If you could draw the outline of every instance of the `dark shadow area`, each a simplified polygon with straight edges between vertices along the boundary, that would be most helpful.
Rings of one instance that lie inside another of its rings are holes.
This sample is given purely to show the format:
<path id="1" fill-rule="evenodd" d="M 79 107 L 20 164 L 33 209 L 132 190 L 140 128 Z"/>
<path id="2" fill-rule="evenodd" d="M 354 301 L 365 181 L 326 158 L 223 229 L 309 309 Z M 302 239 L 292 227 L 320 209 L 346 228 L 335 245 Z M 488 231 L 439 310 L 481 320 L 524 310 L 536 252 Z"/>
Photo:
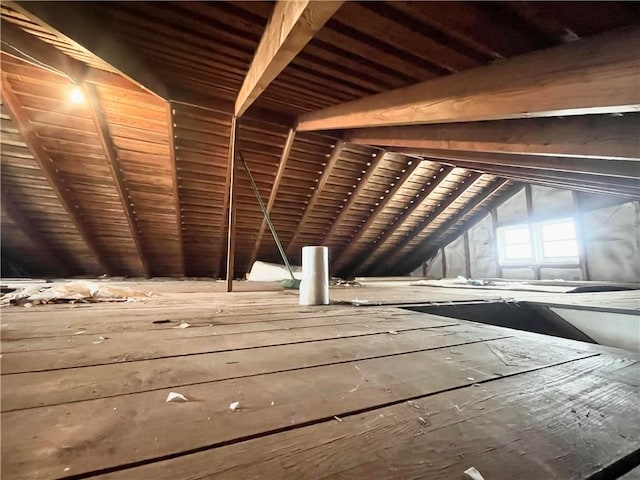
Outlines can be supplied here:
<path id="1" fill-rule="evenodd" d="M 415 305 L 403 308 L 408 310 L 471 321 L 486 324 L 559 337 L 574 340 L 592 343 L 596 342 L 562 318 L 544 306 L 523 302 L 463 302 L 454 304 L 440 305 Z"/>

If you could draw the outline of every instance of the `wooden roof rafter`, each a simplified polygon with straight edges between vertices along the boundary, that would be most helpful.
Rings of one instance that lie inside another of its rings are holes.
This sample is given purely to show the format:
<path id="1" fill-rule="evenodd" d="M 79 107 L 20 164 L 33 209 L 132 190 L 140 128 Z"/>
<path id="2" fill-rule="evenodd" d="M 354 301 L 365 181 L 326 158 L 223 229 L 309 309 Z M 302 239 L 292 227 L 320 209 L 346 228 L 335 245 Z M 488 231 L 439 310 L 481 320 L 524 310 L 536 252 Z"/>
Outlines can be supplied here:
<path id="1" fill-rule="evenodd" d="M 354 189 L 350 194 L 346 202 L 343 203 L 335 219 L 333 219 L 331 224 L 320 243 L 322 245 L 326 245 L 331 239 L 333 237 L 351 208 L 358 199 L 363 191 L 366 189 L 370 181 L 375 174 L 378 167 L 385 158 L 387 154 L 384 150 L 374 153 L 375 157 L 370 163 L 366 172 L 357 182 Z"/>
<path id="2" fill-rule="evenodd" d="M 571 116 L 572 117 L 501 120 L 497 121 L 364 128 L 347 131 L 345 139 L 352 143 L 390 147 L 401 147 L 448 151 L 449 150 L 482 153 L 522 154 L 529 155 L 628 160 L 640 159 L 640 150 L 637 139 L 640 114 L 631 113 L 617 116 L 605 115 Z"/>
<path id="3" fill-rule="evenodd" d="M 377 126 L 461 122 L 601 113 L 620 113 L 640 111 L 640 92 L 637 88 L 637 79 L 640 74 L 640 61 L 636 47 L 640 40 L 640 27 L 629 27 L 545 50 L 514 57 L 503 62 L 476 68 L 449 76 L 382 93 L 301 115 L 298 126 L 299 131 L 342 128 L 360 128 Z"/>
<path id="4" fill-rule="evenodd" d="M 338 140 L 335 145 L 325 166 L 322 173 L 315 186 L 314 190 L 307 203 L 302 216 L 285 250 L 287 254 L 291 253 L 295 243 L 314 209 L 315 206 L 334 169 L 338 162 L 341 154 L 346 145 L 345 141 Z"/>
<path id="5" fill-rule="evenodd" d="M 89 83 L 114 87 L 132 89 L 136 84 L 118 74 L 94 68 L 64 53 L 52 45 L 25 31 L 9 21 L 3 18 L 0 20 L 2 35 L 0 49 L 4 54 L 39 68 L 43 68 L 50 72 L 67 78 L 77 85 L 84 83 Z"/>
<path id="6" fill-rule="evenodd" d="M 267 212 L 270 214 L 275 203 L 280 185 L 281 184 L 295 138 L 296 134 L 296 130 L 292 127 L 288 132 L 279 162 L 278 170 L 274 179 L 271 191 L 266 206 Z M 260 248 L 267 224 L 265 218 L 263 218 L 261 224 L 255 244 L 248 264 L 250 269 L 256 259 Z"/>
<path id="7" fill-rule="evenodd" d="M 331 265 L 331 271 L 335 271 L 339 272 L 349 269 L 344 266 L 352 266 L 355 262 L 351 257 L 357 248 L 358 244 L 360 240 L 373 224 L 378 216 L 401 189 L 416 170 L 420 164 L 420 161 L 413 159 L 407 159 L 407 165 L 399 175 L 390 183 L 388 192 L 380 196 L 380 200 L 376 206 L 372 206 L 371 211 L 368 217 L 362 221 L 344 249 L 336 256 Z"/>
<path id="8" fill-rule="evenodd" d="M 97 246 L 95 239 L 84 221 L 76 203 L 69 192 L 68 188 L 64 185 L 64 181 L 59 177 L 50 157 L 32 128 L 28 117 L 18 100 L 8 79 L 7 74 L 2 72 L 2 96 L 5 104 L 30 152 L 45 175 L 49 183 L 72 220 L 86 245 L 98 262 L 101 268 L 111 275 L 115 273 L 112 267 L 107 260 L 106 255 Z"/>
<path id="9" fill-rule="evenodd" d="M 451 150 L 408 148 L 394 148 L 395 151 L 441 160 L 447 160 L 473 163 L 483 167 L 497 166 L 510 167 L 526 167 L 543 171 L 566 172 L 582 173 L 617 178 L 640 179 L 640 169 L 638 169 L 638 160 L 590 158 L 578 157 L 500 153 L 474 152 Z"/>
<path id="10" fill-rule="evenodd" d="M 43 238 L 41 232 L 37 231 L 31 223 L 25 220 L 25 216 L 20 210 L 19 206 L 11 199 L 7 191 L 3 188 L 1 192 L 1 209 L 5 212 L 24 234 L 44 255 L 63 275 L 70 276 L 73 272 L 68 265 L 50 246 Z"/>
<path id="11" fill-rule="evenodd" d="M 366 258 L 362 258 L 357 267 L 363 271 L 393 246 L 392 241 L 394 235 L 403 224 L 403 221 L 420 208 L 424 202 L 430 200 L 430 195 L 437 190 L 440 185 L 447 180 L 450 174 L 454 171 L 454 167 L 448 166 L 442 166 L 439 172 L 428 179 L 422 186 L 420 190 L 410 201 L 387 228 L 378 236 L 373 245 L 366 253 Z"/>
<path id="12" fill-rule="evenodd" d="M 174 205 L 176 213 L 176 224 L 178 236 L 179 248 L 181 254 L 180 263 L 180 272 L 183 277 L 186 273 L 185 260 L 185 248 L 183 236 L 184 223 L 181 211 L 180 192 L 178 177 L 178 170 L 176 158 L 175 131 L 174 133 L 175 124 L 174 119 L 175 111 L 171 101 L 166 103 L 169 140 L 169 153 L 172 167 L 173 175 Z"/>
<path id="13" fill-rule="evenodd" d="M 241 116 L 267 87 L 286 67 L 341 6 L 343 1 L 311 1 L 305 0 L 287 1 L 281 0 L 276 3 L 256 52 L 237 97 L 234 112 L 235 116 Z"/>
<path id="14" fill-rule="evenodd" d="M 104 150 L 119 198 L 122 205 L 137 252 L 139 258 L 144 272 L 147 277 L 151 275 L 148 259 L 145 253 L 141 235 L 140 227 L 137 223 L 136 215 L 129 191 L 122 174 L 122 170 L 116 149 L 113 143 L 112 137 L 108 123 L 105 117 L 101 103 L 99 94 L 96 88 L 93 84 L 84 82 L 83 89 L 90 106 L 90 113 L 98 134 L 99 140 Z"/>
<path id="15" fill-rule="evenodd" d="M 64 3 L 66 2 L 8 1 L 8 5 L 39 25 L 64 37 L 82 47 L 109 65 L 125 77 L 150 93 L 164 100 L 169 99 L 168 88 L 156 73 L 152 71 L 146 66 L 146 62 L 120 41 L 115 38 L 109 24 L 108 18 L 102 17 L 98 18 L 90 7 L 80 2 Z"/>
<path id="16" fill-rule="evenodd" d="M 435 252 L 429 250 L 429 248 L 438 248 L 447 244 L 454 239 L 460 232 L 457 230 L 450 232 L 451 228 L 460 222 L 468 215 L 478 208 L 484 203 L 488 207 L 479 211 L 473 216 L 475 220 L 479 220 L 478 216 L 482 216 L 488 213 L 491 206 L 491 199 L 497 195 L 506 188 L 509 188 L 500 198 L 501 201 L 505 201 L 522 189 L 522 184 L 518 183 L 510 184 L 507 179 L 501 178 L 496 178 L 488 187 L 478 194 L 459 211 L 453 216 L 447 220 L 413 250 L 410 255 L 405 255 L 403 259 L 397 262 L 396 272 L 401 272 L 405 273 L 409 272 L 426 258 L 431 258 Z M 470 226 L 475 222 L 472 220 L 468 222 L 465 222 L 465 226 Z M 443 235 L 447 235 L 447 240 L 441 242 L 440 239 Z"/>
<path id="17" fill-rule="evenodd" d="M 400 255 L 404 247 L 405 247 L 440 215 L 457 201 L 461 197 L 467 193 L 482 176 L 482 174 L 477 172 L 472 172 L 443 200 L 436 205 L 423 219 L 420 223 L 413 228 L 395 247 L 393 253 L 387 257 L 384 261 L 376 266 L 372 271 L 374 274 L 383 270 L 395 262 Z M 366 266 L 363 265 L 363 271 Z"/>
<path id="18" fill-rule="evenodd" d="M 554 182 L 565 186 L 562 188 L 579 188 L 610 189 L 614 191 L 618 191 L 622 194 L 629 194 L 637 196 L 640 192 L 640 185 L 635 178 L 616 177 L 576 172 L 564 172 L 514 165 L 510 166 L 492 165 L 480 165 L 476 163 L 457 160 L 438 160 L 458 167 L 510 178 L 514 178 L 519 176 L 523 179 L 530 179 L 538 181 L 545 181 Z M 423 157 L 427 160 L 434 160 L 429 157 Z"/>

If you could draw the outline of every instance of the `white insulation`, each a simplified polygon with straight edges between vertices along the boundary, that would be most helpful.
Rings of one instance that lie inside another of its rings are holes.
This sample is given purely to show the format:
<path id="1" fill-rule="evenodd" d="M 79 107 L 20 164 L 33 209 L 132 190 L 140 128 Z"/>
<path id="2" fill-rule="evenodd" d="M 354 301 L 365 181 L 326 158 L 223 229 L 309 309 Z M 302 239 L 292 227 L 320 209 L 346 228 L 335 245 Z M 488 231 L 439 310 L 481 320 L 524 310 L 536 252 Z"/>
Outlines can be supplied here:
<path id="1" fill-rule="evenodd" d="M 576 218 L 578 241 L 584 248 L 584 256 L 589 276 L 588 280 L 605 281 L 640 282 L 640 202 L 629 202 L 621 204 L 600 208 L 582 213 L 582 229 L 578 228 L 580 219 Z M 496 258 L 496 245 L 491 216 L 487 215 L 469 230 L 469 246 L 470 272 L 472 278 L 495 278 L 499 276 Z M 537 220 L 574 216 L 575 210 L 572 191 L 535 186 L 531 187 L 532 207 L 532 219 Z M 496 209 L 498 223 L 502 225 L 527 222 L 526 194 L 523 189 Z M 463 234 L 445 247 L 446 263 L 446 277 L 466 276 Z M 560 279 L 570 281 L 585 280 L 583 269 L 578 266 L 562 268 L 551 266 L 540 266 L 540 280 Z M 501 269 L 503 279 L 535 280 L 536 275 L 535 269 L 527 266 L 510 267 L 504 265 Z M 441 255 L 439 251 L 437 256 L 429 261 L 428 276 L 435 278 L 442 278 Z M 590 204 L 597 203 L 597 196 L 592 196 Z M 600 197 L 603 204 L 611 199 Z"/>

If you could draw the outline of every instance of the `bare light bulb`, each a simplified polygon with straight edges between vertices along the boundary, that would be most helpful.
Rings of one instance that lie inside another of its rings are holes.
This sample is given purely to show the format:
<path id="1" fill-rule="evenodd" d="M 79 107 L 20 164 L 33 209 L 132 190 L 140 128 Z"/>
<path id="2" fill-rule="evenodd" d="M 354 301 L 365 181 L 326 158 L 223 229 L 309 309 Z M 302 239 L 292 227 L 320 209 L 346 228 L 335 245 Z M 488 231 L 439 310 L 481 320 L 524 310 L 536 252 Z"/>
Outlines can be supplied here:
<path id="1" fill-rule="evenodd" d="M 74 87 L 71 92 L 70 94 L 70 98 L 71 102 L 78 104 L 83 103 L 85 99 L 82 90 L 78 87 Z"/>

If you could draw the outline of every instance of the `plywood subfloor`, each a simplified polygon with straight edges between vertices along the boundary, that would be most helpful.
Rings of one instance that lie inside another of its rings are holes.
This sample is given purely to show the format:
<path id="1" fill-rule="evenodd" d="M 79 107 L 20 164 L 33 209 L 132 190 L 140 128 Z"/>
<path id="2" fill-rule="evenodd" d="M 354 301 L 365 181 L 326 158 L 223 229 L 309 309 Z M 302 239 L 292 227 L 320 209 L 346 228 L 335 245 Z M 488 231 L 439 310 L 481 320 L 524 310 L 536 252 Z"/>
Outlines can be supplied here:
<path id="1" fill-rule="evenodd" d="M 221 284 L 197 282 L 143 282 L 135 285 L 157 293 L 145 303 L 4 307 L 2 311 L 2 479 L 88 478 L 146 480 L 165 479 L 458 479 L 466 468 L 474 466 L 488 479 L 567 479 L 618 478 L 640 463 L 639 363 L 631 354 L 608 348 L 409 311 L 390 306 L 364 308 L 340 304 L 321 307 L 299 307 L 295 295 L 270 288 L 260 292 L 255 285 L 240 284 L 237 293 L 223 294 Z M 334 290 L 331 295 L 361 297 L 374 289 Z M 389 286 L 375 293 L 381 298 L 406 295 Z M 185 394 L 189 402 L 165 402 L 170 391 Z M 189 328 L 175 328 L 187 321 Z"/>

